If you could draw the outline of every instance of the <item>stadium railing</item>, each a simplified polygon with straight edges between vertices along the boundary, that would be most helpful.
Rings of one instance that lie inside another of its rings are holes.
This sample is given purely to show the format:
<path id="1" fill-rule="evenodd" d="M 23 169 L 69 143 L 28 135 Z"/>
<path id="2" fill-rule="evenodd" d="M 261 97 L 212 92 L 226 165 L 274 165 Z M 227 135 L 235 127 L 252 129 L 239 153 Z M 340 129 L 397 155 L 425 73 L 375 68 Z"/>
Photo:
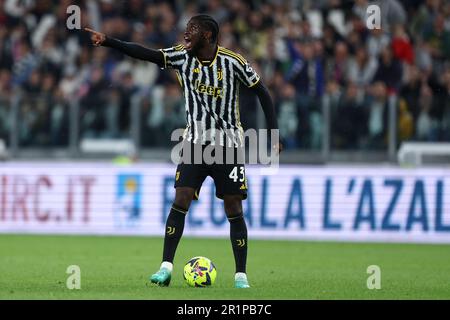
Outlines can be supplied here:
<path id="1" fill-rule="evenodd" d="M 8 101 L 3 101 L 2 105 L 7 106 L 0 115 L 0 138 L 5 141 L 7 152 L 11 159 L 75 159 L 92 158 L 94 153 L 86 151 L 81 143 L 87 138 L 94 139 L 102 139 L 98 137 L 84 136 L 83 125 L 83 107 L 78 99 L 71 99 L 67 101 L 53 101 L 41 96 L 36 96 L 19 92 L 12 95 Z M 374 149 L 344 150 L 333 148 L 331 141 L 334 134 L 331 127 L 331 117 L 330 106 L 322 103 L 320 114 L 322 125 L 322 139 L 319 149 L 311 150 L 299 149 L 285 150 L 279 160 L 283 163 L 300 163 L 357 162 L 375 163 L 386 162 L 396 163 L 400 159 L 397 154 L 398 149 L 397 124 L 397 98 L 393 95 L 388 102 L 388 121 L 385 134 L 384 143 L 385 147 L 378 150 Z M 134 155 L 146 161 L 170 161 L 170 137 L 162 141 L 162 145 L 156 146 L 143 145 L 142 140 L 143 136 L 150 134 L 143 125 L 143 101 L 149 98 L 136 94 L 130 100 L 129 112 L 130 126 L 126 136 L 116 137 L 103 136 L 103 139 L 127 139 L 128 143 L 134 147 Z M 45 114 L 46 124 L 39 127 L 47 130 L 45 134 L 33 131 L 28 125 L 30 116 L 39 111 Z M 111 159 L 112 154 L 124 155 L 129 153 L 127 148 L 106 153 L 98 152 L 94 156 L 99 159 Z M 47 145 L 42 145 L 35 141 L 38 136 L 43 137 L 47 141 Z M 256 116 L 259 120 L 265 119 L 259 107 Z M 9 123 L 6 128 L 2 123 Z M 31 140 L 24 139 L 31 136 Z M 420 149 L 426 151 L 428 147 Z M 55 125 L 60 131 L 54 129 Z M 261 124 L 265 121 L 257 121 Z M 33 111 L 30 115 L 29 110 Z"/>

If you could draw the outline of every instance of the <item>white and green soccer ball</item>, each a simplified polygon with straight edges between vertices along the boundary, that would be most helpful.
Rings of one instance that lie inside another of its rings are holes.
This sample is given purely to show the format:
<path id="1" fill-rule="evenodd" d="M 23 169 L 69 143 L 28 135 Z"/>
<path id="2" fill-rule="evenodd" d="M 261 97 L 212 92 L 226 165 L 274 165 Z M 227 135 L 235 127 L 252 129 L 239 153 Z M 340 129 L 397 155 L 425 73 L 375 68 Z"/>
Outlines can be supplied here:
<path id="1" fill-rule="evenodd" d="M 212 286 L 216 280 L 217 272 L 216 267 L 210 259 L 201 256 L 197 256 L 190 259 L 186 264 L 184 268 L 183 276 L 187 284 L 192 287 L 205 287 Z"/>

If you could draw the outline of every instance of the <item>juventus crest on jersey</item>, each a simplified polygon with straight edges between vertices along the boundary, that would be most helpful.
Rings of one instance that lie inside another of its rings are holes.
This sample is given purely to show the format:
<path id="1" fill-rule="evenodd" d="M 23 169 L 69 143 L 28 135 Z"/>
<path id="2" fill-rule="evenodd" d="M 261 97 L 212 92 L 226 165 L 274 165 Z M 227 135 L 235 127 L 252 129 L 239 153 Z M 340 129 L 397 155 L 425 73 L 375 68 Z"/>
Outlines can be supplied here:
<path id="1" fill-rule="evenodd" d="M 184 139 L 195 144 L 208 144 L 215 145 L 219 142 L 221 146 L 236 147 L 242 147 L 244 143 L 243 130 L 240 122 L 239 107 L 239 87 L 241 83 L 250 88 L 259 82 L 259 76 L 242 56 L 227 49 L 219 46 L 213 61 L 202 61 L 187 52 L 182 44 L 171 48 L 161 49 L 164 56 L 164 68 L 170 68 L 175 69 L 182 88 L 185 100 L 187 123 Z"/>

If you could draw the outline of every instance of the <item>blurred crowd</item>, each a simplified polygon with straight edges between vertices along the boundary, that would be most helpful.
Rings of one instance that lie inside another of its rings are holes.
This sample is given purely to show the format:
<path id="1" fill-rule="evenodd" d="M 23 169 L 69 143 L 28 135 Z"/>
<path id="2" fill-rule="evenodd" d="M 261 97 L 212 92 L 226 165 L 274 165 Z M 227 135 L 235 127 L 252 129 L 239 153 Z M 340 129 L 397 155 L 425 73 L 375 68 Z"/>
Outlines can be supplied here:
<path id="1" fill-rule="evenodd" d="M 395 113 L 398 140 L 450 141 L 450 2 L 445 0 L 381 0 L 377 1 L 315 0 L 211 0 L 205 1 L 109 0 L 61 1 L 39 0 L 0 0 L 0 139 L 7 140 L 12 124 L 10 116 L 12 101 L 19 99 L 16 128 L 19 132 L 19 144 L 25 146 L 62 146 L 68 143 L 70 117 L 79 116 L 80 137 L 112 138 L 130 136 L 130 110 L 138 107 L 140 115 L 141 141 L 144 146 L 166 146 L 172 130 L 186 125 L 182 94 L 174 73 L 162 71 L 155 65 L 126 57 L 112 49 L 92 47 L 88 34 L 78 30 L 69 30 L 66 25 L 68 7 L 75 4 L 81 8 L 81 24 L 126 41 L 133 41 L 152 48 L 169 47 L 182 42 L 183 31 L 189 18 L 196 13 L 211 14 L 220 24 L 220 45 L 240 53 L 250 61 L 270 89 L 276 106 L 280 129 L 287 148 L 317 149 L 321 147 L 324 125 L 324 109 L 330 114 L 330 140 L 332 149 L 382 149 L 387 147 L 389 118 Z M 241 90 L 241 117 L 244 128 L 257 127 L 262 123 L 255 116 L 258 106 L 256 97 L 248 90 Z M 368 4 L 379 4 L 381 11 L 381 29 L 369 30 L 366 25 Z M 71 109 L 74 102 L 78 103 L 78 109 Z"/>

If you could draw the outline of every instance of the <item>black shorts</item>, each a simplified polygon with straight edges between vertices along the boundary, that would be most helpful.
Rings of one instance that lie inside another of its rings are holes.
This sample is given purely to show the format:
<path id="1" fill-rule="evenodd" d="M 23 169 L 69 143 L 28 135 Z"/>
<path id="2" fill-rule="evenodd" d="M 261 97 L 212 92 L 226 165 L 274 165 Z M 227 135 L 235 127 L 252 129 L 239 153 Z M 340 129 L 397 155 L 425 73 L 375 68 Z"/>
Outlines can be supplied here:
<path id="1" fill-rule="evenodd" d="M 194 196 L 194 200 L 198 200 L 201 187 L 207 176 L 211 176 L 214 181 L 216 189 L 216 197 L 223 199 L 224 195 L 241 195 L 244 200 L 247 198 L 247 182 L 245 174 L 245 168 L 242 149 L 238 148 L 229 148 L 208 146 L 211 148 L 215 148 L 213 152 L 207 152 L 213 156 L 220 151 L 223 155 L 218 159 L 214 157 L 217 161 L 211 162 L 211 159 L 206 159 L 202 157 L 194 159 L 194 144 L 186 142 L 183 147 L 180 153 L 181 159 L 176 171 L 174 187 L 190 187 L 196 190 Z M 197 155 L 200 148 L 203 155 L 207 146 L 197 146 Z M 190 157 L 186 152 L 189 147 Z"/>

